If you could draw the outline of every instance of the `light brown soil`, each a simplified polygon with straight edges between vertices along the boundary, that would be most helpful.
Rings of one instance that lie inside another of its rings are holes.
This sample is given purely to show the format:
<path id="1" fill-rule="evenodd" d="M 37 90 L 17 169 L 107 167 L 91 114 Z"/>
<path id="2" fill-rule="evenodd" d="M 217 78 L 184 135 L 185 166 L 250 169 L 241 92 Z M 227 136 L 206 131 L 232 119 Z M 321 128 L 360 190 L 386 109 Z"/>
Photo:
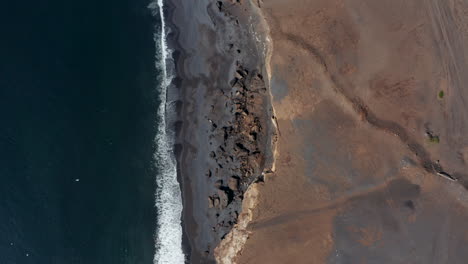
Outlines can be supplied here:
<path id="1" fill-rule="evenodd" d="M 468 52 L 468 2 L 459 0 L 380 0 L 267 0 L 259 3 L 270 27 L 273 49 L 270 66 L 273 103 L 279 128 L 275 174 L 268 175 L 259 187 L 259 200 L 248 228 L 251 233 L 243 249 L 235 260 L 239 263 L 467 263 L 468 252 L 464 247 L 468 239 L 468 192 L 465 188 L 468 181 L 468 108 L 468 70 L 466 59 Z M 440 90 L 444 92 L 443 98 L 438 97 Z"/>

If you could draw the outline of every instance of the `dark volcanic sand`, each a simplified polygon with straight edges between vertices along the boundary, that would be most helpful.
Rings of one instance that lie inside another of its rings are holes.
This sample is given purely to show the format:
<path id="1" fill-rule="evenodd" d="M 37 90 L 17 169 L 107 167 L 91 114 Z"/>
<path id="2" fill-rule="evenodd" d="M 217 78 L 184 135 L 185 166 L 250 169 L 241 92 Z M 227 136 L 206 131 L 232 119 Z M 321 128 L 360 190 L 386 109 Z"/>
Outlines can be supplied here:
<path id="1" fill-rule="evenodd" d="M 259 178 L 270 157 L 268 146 L 270 139 L 270 111 L 264 75 L 263 45 L 252 38 L 252 26 L 259 22 L 244 14 L 243 5 L 237 4 L 218 5 L 212 1 L 172 1 L 172 24 L 175 30 L 176 65 L 178 78 L 177 83 L 182 96 L 180 114 L 181 124 L 178 138 L 180 150 L 178 154 L 179 168 L 179 176 L 182 183 L 184 203 L 184 228 L 189 258 L 192 263 L 209 263 L 214 261 L 213 251 L 219 242 L 231 229 L 236 222 L 240 210 L 243 194 L 251 182 Z"/>

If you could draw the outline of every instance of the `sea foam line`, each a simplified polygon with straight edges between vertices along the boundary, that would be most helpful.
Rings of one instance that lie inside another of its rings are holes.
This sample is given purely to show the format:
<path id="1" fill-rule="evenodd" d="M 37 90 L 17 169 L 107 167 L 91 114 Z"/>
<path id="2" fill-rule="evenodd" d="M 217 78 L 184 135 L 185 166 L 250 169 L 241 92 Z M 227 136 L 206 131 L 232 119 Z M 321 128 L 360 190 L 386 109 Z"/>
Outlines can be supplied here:
<path id="1" fill-rule="evenodd" d="M 156 56 L 155 66 L 162 76 L 162 81 L 159 95 L 160 99 L 158 110 L 159 121 L 157 125 L 157 134 L 155 139 L 156 147 L 156 151 L 154 155 L 156 166 L 160 173 L 156 178 L 156 192 L 155 204 L 157 212 L 157 224 L 155 238 L 155 252 L 153 264 L 181 264 L 185 263 L 185 257 L 182 247 L 182 235 L 181 216 L 183 207 L 182 202 L 180 186 L 177 180 L 177 170 L 175 157 L 173 151 L 173 133 L 167 129 L 167 110 L 168 106 L 167 97 L 167 90 L 170 86 L 172 79 L 172 75 L 168 74 L 168 61 L 171 51 L 167 45 L 166 39 L 167 35 L 164 17 L 163 4 L 163 0 L 154 0 L 148 7 L 152 12 L 154 16 L 159 15 L 161 27 L 160 29 L 155 29 L 154 38 L 157 53 Z"/>

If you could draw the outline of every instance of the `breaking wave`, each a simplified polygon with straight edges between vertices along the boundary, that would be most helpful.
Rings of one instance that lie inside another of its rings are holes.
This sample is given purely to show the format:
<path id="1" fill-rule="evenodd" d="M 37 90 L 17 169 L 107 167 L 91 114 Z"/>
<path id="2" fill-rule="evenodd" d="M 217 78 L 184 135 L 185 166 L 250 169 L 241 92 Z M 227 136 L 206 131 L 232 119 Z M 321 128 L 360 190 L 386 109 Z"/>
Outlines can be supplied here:
<path id="1" fill-rule="evenodd" d="M 167 125 L 171 118 L 170 113 L 174 113 L 173 105 L 168 100 L 168 89 L 171 89 L 173 63 L 171 57 L 172 51 L 168 48 L 166 40 L 168 31 L 165 24 L 163 6 L 163 0 L 154 0 L 148 7 L 152 12 L 153 16 L 159 16 L 160 20 L 160 24 L 155 27 L 154 39 L 156 47 L 155 65 L 157 71 L 161 77 L 161 83 L 158 89 L 159 98 L 157 130 L 155 139 L 156 151 L 154 155 L 155 163 L 158 173 L 156 180 L 155 205 L 157 212 L 157 222 L 155 238 L 155 249 L 154 264 L 182 264 L 186 261 L 182 246 L 182 233 L 181 216 L 183 207 L 180 187 L 177 177 L 177 170 L 176 161 L 173 150 L 174 136 L 174 132 L 169 129 Z"/>

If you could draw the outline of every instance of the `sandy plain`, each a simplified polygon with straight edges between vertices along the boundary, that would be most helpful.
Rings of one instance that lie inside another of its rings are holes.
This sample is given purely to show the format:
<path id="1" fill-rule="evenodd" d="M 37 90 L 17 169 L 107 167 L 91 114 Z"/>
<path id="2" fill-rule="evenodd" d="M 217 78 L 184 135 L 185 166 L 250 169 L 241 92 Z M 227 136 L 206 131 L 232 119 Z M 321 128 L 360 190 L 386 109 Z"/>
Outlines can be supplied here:
<path id="1" fill-rule="evenodd" d="M 468 254 L 464 247 L 468 239 L 467 182 L 468 121 L 466 100 L 468 96 L 466 55 L 467 51 L 468 2 L 464 1 L 415 1 L 299 0 L 289 1 L 270 0 L 259 3 L 267 20 L 273 45 L 270 65 L 272 101 L 278 122 L 279 135 L 277 143 L 276 169 L 258 189 L 258 203 L 253 212 L 252 222 L 248 226 L 249 238 L 237 257 L 232 260 L 236 263 L 466 263 Z"/>

